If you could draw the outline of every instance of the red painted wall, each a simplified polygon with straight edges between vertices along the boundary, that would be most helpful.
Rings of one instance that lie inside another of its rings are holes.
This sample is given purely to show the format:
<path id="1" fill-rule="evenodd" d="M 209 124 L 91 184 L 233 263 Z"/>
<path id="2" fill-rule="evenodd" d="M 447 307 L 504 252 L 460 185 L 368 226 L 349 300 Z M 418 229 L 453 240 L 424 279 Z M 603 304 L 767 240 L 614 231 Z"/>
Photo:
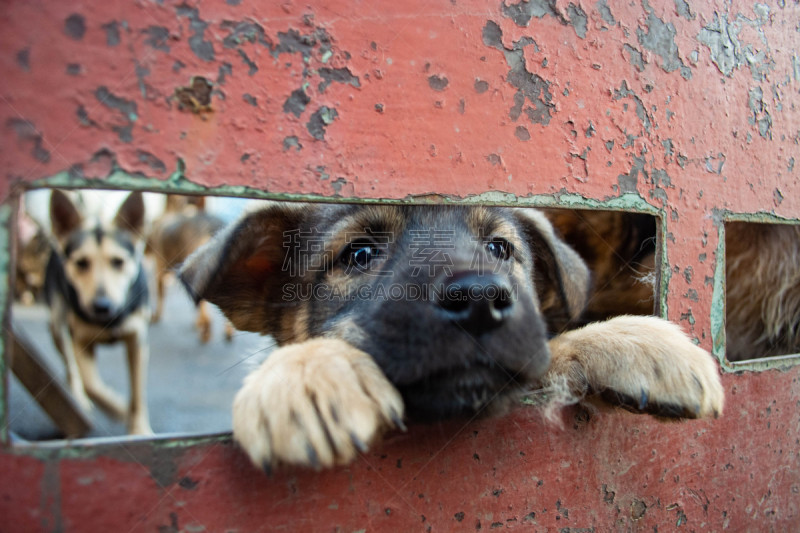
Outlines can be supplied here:
<path id="1" fill-rule="evenodd" d="M 757 4 L 737 1 L 531 2 L 293 2 L 68 2 L 6 1 L 0 28 L 0 195 L 7 196 L 16 182 L 33 183 L 66 171 L 75 185 L 106 178 L 113 167 L 159 181 L 137 186 L 158 187 L 180 166 L 189 181 L 206 187 L 243 186 L 278 194 L 308 193 L 339 197 L 413 199 L 439 193 L 457 199 L 493 192 L 509 194 L 486 199 L 556 201 L 580 197 L 604 202 L 630 192 L 661 211 L 667 237 L 668 314 L 710 350 L 712 303 L 719 225 L 726 213 L 766 213 L 800 219 L 797 160 L 800 156 L 800 5 L 794 0 Z M 573 422 L 576 411 L 567 411 L 564 431 L 544 425 L 536 411 L 522 409 L 502 420 L 413 428 L 409 435 L 397 435 L 352 467 L 329 473 L 282 473 L 269 480 L 251 469 L 229 443 L 166 447 L 141 444 L 110 445 L 88 452 L 36 455 L 7 446 L 0 457 L 2 530 L 109 530 L 134 525 L 143 530 L 205 526 L 207 530 L 394 530 L 523 527 L 527 519 L 549 528 L 736 530 L 790 529 L 800 521 L 799 371 L 791 369 L 724 374 L 728 409 L 719 421 L 664 423 L 622 412 L 600 409 L 587 421 Z M 211 82 L 210 100 L 186 90 L 195 76 Z"/>

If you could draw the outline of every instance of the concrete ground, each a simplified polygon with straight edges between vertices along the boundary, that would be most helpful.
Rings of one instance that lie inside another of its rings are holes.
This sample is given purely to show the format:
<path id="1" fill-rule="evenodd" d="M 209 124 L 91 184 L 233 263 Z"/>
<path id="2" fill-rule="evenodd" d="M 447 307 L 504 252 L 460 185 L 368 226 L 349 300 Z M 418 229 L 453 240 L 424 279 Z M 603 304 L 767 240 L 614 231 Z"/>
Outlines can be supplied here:
<path id="1" fill-rule="evenodd" d="M 148 400 L 152 429 L 157 433 L 181 433 L 202 434 L 231 430 L 231 408 L 233 397 L 241 385 L 243 377 L 263 361 L 273 345 L 272 338 L 236 331 L 231 342 L 224 340 L 222 315 L 213 308 L 213 336 L 208 344 L 202 345 L 194 328 L 195 308 L 189 297 L 177 283 L 172 283 L 167 292 L 164 314 L 160 323 L 152 325 L 150 329 L 151 358 L 149 367 Z M 16 437 L 28 440 L 61 438 L 58 430 L 13 374 L 9 371 L 9 427 Z M 12 310 L 12 320 L 39 350 L 51 368 L 61 380 L 65 380 L 64 364 L 55 350 L 47 327 L 48 309 L 42 304 L 27 306 L 15 304 Z M 128 381 L 124 350 L 120 344 L 100 347 L 97 358 L 101 374 L 109 385 L 127 397 Z M 93 427 L 90 437 L 106 437 L 126 434 L 125 426 L 96 409 L 91 414 Z"/>

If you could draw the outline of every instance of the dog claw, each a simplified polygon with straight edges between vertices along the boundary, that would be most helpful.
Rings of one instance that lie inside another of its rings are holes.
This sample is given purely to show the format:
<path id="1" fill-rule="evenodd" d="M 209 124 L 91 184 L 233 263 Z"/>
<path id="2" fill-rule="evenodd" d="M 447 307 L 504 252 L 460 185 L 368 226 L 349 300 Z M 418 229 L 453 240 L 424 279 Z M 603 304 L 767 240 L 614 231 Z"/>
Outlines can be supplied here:
<path id="1" fill-rule="evenodd" d="M 368 452 L 368 448 L 366 445 L 358 436 L 351 432 L 350 437 L 352 443 L 356 448 L 356 449 L 362 453 Z"/>
<path id="2" fill-rule="evenodd" d="M 320 462 L 319 457 L 315 449 L 308 443 L 306 447 L 306 452 L 309 463 L 314 469 L 319 469 L 321 465 Z"/>
<path id="3" fill-rule="evenodd" d="M 271 477 L 272 475 L 272 467 L 271 463 L 269 459 L 265 459 L 262 463 L 262 469 L 267 476 Z"/>
<path id="4" fill-rule="evenodd" d="M 396 428 L 400 429 L 401 431 L 406 432 L 407 428 L 398 414 L 394 409 L 392 409 L 390 415 L 392 421 Z"/>
<path id="5" fill-rule="evenodd" d="M 643 409 L 647 406 L 648 400 L 648 394 L 646 390 L 642 388 L 641 392 L 638 409 L 641 410 L 645 410 Z"/>

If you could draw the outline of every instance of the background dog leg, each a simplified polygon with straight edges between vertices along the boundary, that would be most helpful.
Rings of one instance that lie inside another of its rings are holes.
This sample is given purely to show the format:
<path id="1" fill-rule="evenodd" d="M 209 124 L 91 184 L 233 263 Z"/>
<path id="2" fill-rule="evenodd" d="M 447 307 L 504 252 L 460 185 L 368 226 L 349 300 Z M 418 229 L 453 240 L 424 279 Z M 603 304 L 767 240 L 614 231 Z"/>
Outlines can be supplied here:
<path id="1" fill-rule="evenodd" d="M 68 385 L 73 396 L 80 407 L 88 412 L 92 410 L 92 404 L 86 392 L 76 360 L 75 354 L 68 330 L 68 326 L 65 323 L 57 327 L 51 326 L 51 333 L 55 345 L 65 362 Z"/>
<path id="2" fill-rule="evenodd" d="M 549 342 L 552 358 L 551 366 L 542 381 L 546 389 L 550 389 L 553 398 L 551 406 L 575 403 L 591 392 L 601 394 L 606 400 L 642 411 L 668 416 L 682 416 L 695 418 L 719 415 L 723 409 L 724 395 L 716 363 L 711 355 L 691 342 L 677 325 L 655 317 L 639 316 L 621 316 L 560 335 Z"/>
<path id="3" fill-rule="evenodd" d="M 124 419 L 126 415 L 126 409 L 124 403 L 118 395 L 108 388 L 102 380 L 97 369 L 93 345 L 73 340 L 73 347 L 77 364 L 84 386 L 86 392 L 91 400 L 99 407 L 117 419 Z"/>
<path id="4" fill-rule="evenodd" d="M 165 294 L 165 285 L 166 269 L 162 261 L 158 258 L 156 258 L 155 272 L 156 292 L 156 303 L 155 308 L 152 314 L 151 321 L 153 323 L 159 322 L 163 311 L 163 305 Z"/>
<path id="5" fill-rule="evenodd" d="M 307 342 L 285 346 L 273 352 L 263 364 L 246 378 L 244 385 L 235 398 L 233 409 L 233 425 L 234 437 L 255 465 L 268 470 L 277 463 L 286 463 L 320 468 L 350 462 L 389 427 L 403 428 L 402 418 L 404 407 L 400 394 L 388 380 L 369 355 L 338 339 L 314 339 Z"/>
<path id="6" fill-rule="evenodd" d="M 127 423 L 129 434 L 149 435 L 153 433 L 149 421 L 146 389 L 147 385 L 147 372 L 149 356 L 149 349 L 147 343 L 140 335 L 132 335 L 125 339 L 130 381 L 130 399 Z"/>
<path id="7" fill-rule="evenodd" d="M 210 339 L 211 335 L 211 320 L 208 308 L 208 304 L 205 300 L 201 300 L 197 305 L 197 314 L 195 326 L 199 332 L 200 340 L 203 344 L 207 343 Z"/>

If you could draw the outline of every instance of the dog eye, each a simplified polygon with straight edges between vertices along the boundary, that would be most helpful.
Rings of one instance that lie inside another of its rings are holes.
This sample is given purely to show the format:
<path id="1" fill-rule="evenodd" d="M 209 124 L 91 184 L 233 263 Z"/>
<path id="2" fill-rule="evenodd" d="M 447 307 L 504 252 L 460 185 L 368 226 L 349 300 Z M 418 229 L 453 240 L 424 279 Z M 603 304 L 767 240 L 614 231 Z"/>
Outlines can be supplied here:
<path id="1" fill-rule="evenodd" d="M 81 258 L 76 261 L 75 264 L 77 268 L 80 272 L 85 272 L 89 270 L 90 266 L 90 262 L 89 260 L 85 258 Z"/>
<path id="2" fill-rule="evenodd" d="M 493 257 L 503 260 L 508 260 L 511 256 L 513 249 L 512 245 L 505 239 L 498 237 L 496 237 L 486 243 L 486 248 Z"/>
<path id="3" fill-rule="evenodd" d="M 349 266 L 353 266 L 359 269 L 365 269 L 380 255 L 380 251 L 372 241 L 368 240 L 357 240 L 349 244 L 342 255 L 342 262 Z"/>
<path id="4" fill-rule="evenodd" d="M 124 264 L 124 260 L 118 257 L 115 257 L 110 260 L 110 263 L 113 268 L 117 270 L 121 270 Z"/>

